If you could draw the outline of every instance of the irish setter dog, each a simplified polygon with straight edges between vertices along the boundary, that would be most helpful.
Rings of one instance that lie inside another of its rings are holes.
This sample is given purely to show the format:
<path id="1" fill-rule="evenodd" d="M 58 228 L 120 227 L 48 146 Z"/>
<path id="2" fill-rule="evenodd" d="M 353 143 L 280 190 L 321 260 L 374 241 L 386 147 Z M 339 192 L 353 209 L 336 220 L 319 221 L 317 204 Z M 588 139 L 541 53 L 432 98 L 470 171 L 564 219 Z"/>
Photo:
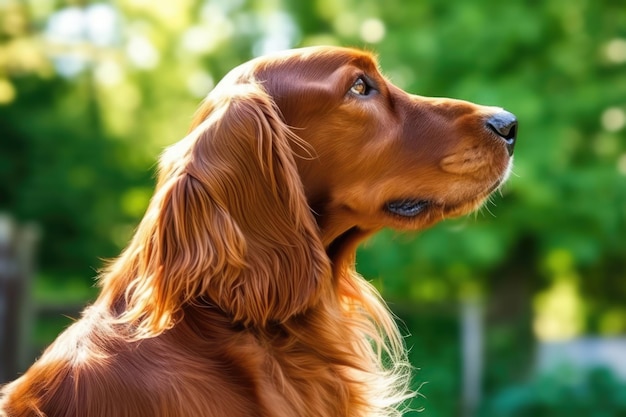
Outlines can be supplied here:
<path id="1" fill-rule="evenodd" d="M 198 111 L 189 134 L 162 154 L 156 190 L 146 213 L 128 247 L 100 275 L 101 296 L 43 354 L 22 377 L 2 388 L 0 415 L 10 417 L 352 417 L 400 415 L 401 404 L 412 395 L 408 384 L 410 369 L 401 337 L 393 318 L 375 289 L 353 269 L 358 242 L 387 226 L 399 230 L 421 230 L 445 218 L 466 214 L 479 206 L 509 175 L 517 128 L 515 116 L 501 109 L 457 100 L 410 95 L 383 78 L 371 53 L 335 47 L 314 47 L 255 59 L 231 71 L 206 98 Z"/>

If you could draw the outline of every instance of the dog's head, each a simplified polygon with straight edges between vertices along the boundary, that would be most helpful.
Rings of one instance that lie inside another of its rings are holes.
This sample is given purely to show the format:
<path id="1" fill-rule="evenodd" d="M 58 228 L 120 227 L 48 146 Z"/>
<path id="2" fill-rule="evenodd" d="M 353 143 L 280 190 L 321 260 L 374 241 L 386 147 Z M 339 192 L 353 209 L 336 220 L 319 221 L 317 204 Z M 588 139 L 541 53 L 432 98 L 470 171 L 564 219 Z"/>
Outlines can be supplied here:
<path id="1" fill-rule="evenodd" d="M 324 246 L 340 250 L 347 242 L 357 243 L 360 239 L 385 227 L 403 230 L 420 230 L 446 218 L 465 214 L 477 208 L 509 177 L 518 124 L 514 115 L 499 108 L 483 106 L 460 100 L 422 97 L 410 94 L 395 86 L 380 73 L 376 59 L 369 53 L 357 50 L 332 47 L 313 47 L 256 59 L 234 70 L 215 91 L 226 95 L 232 84 L 253 82 L 262 87 L 276 104 L 285 123 L 306 145 L 294 140 L 292 146 L 299 174 L 309 203 L 320 226 Z"/>

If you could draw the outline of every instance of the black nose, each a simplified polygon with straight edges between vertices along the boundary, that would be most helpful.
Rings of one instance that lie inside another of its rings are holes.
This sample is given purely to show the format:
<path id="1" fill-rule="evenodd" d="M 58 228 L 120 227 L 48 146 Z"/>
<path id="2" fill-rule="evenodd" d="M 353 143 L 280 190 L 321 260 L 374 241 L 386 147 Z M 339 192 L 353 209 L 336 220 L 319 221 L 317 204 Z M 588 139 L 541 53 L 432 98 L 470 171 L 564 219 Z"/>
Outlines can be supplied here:
<path id="1" fill-rule="evenodd" d="M 515 147 L 518 125 L 517 119 L 512 113 L 502 110 L 501 110 L 488 118 L 486 122 L 488 128 L 502 138 L 505 142 L 506 147 L 510 155 L 512 155 Z"/>

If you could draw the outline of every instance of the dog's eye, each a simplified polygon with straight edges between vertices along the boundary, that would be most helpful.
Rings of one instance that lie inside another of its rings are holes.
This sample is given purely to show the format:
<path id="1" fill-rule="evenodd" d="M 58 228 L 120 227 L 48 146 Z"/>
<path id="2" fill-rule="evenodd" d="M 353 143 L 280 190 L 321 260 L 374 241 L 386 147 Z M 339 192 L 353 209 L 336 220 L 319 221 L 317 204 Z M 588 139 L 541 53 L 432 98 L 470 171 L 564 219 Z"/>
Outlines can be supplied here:
<path id="1" fill-rule="evenodd" d="M 370 87 L 365 80 L 361 77 L 359 77 L 350 88 L 350 92 L 354 94 L 362 96 L 366 96 L 370 94 L 371 89 Z"/>

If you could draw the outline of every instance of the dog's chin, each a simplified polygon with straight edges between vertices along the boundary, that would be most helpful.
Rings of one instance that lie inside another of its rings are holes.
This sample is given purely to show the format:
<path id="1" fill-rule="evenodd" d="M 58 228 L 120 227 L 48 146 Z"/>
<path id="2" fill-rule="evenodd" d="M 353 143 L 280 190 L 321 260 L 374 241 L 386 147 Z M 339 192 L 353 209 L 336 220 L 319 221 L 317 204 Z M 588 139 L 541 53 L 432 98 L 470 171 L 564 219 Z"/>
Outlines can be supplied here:
<path id="1" fill-rule="evenodd" d="M 495 191 L 501 188 L 511 174 L 512 159 L 499 178 L 480 187 L 473 193 L 460 200 L 452 201 L 430 197 L 418 196 L 392 199 L 384 203 L 381 210 L 389 221 L 388 227 L 399 230 L 405 230 L 418 231 L 429 227 L 444 219 L 459 217 L 472 213 L 481 207 Z"/>
<path id="2" fill-rule="evenodd" d="M 360 222 L 358 220 L 336 237 L 326 246 L 329 257 L 334 261 L 346 253 L 355 250 L 357 245 L 369 236 L 383 228 L 389 228 L 400 231 L 418 231 L 426 229 L 445 219 L 463 216 L 478 210 L 489 198 L 496 191 L 503 185 L 510 175 L 512 162 L 510 160 L 500 176 L 494 180 L 473 186 L 474 192 L 469 194 L 458 200 L 446 200 L 441 198 L 420 196 L 393 198 L 381 204 L 378 215 L 367 215 L 373 220 Z M 350 210 L 351 213 L 359 213 L 353 206 Z"/>
<path id="3" fill-rule="evenodd" d="M 478 209 L 488 198 L 491 192 L 486 192 L 473 198 L 453 203 L 447 203 L 417 198 L 393 200 L 385 204 L 382 209 L 383 215 L 383 220 L 380 224 L 376 223 L 371 223 L 367 225 L 355 225 L 339 235 L 327 246 L 326 251 L 333 264 L 337 265 L 337 260 L 343 258 L 346 253 L 353 252 L 359 243 L 377 231 L 386 227 L 400 231 L 418 231 L 426 229 L 447 218 L 459 217 L 470 213 Z"/>

